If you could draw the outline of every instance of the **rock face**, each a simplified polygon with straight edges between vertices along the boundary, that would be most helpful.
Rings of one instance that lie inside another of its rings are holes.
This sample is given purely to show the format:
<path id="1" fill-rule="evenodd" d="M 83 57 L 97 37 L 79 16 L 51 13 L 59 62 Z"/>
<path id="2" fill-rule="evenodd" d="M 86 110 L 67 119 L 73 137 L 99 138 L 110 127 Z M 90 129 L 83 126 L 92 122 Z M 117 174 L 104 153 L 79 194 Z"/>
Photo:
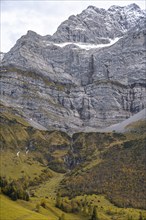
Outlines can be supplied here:
<path id="1" fill-rule="evenodd" d="M 146 82 L 145 66 L 146 66 L 145 56 L 146 46 L 146 34 L 145 23 L 146 13 L 134 4 L 125 7 L 113 6 L 109 10 L 100 9 L 90 6 L 78 16 L 71 16 L 68 20 L 61 24 L 53 36 L 46 36 L 42 37 L 34 32 L 30 31 L 19 39 L 16 44 L 4 57 L 2 61 L 1 76 L 1 99 L 3 104 L 17 108 L 22 116 L 29 120 L 33 120 L 49 130 L 56 129 L 71 132 L 96 130 L 119 122 L 127 118 L 143 109 L 145 104 L 144 101 Z M 80 31 L 84 28 L 84 34 Z M 118 37 L 115 41 L 114 37 Z M 110 41 L 113 37 L 114 41 Z"/>
<path id="2" fill-rule="evenodd" d="M 108 10 L 102 9 L 97 8 L 93 6 L 90 6 L 80 14 L 76 16 L 70 16 L 68 20 L 64 21 L 58 28 L 56 32 L 53 36 L 53 39 L 58 42 L 70 41 L 73 42 L 80 42 L 101 43 L 105 43 L 109 41 L 108 37 L 113 39 L 113 38 L 122 36 L 124 33 L 136 25 L 139 21 L 139 19 L 143 19 L 145 16 L 145 12 L 140 9 L 136 4 L 131 4 L 125 7 L 115 6 L 110 7 Z"/>

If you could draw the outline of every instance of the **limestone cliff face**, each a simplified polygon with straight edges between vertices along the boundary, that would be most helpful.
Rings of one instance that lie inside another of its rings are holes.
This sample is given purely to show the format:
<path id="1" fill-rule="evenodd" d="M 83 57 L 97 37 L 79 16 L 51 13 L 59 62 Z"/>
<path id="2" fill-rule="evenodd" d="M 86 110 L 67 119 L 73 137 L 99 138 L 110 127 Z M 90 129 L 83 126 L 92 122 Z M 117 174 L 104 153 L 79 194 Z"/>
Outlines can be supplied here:
<path id="1" fill-rule="evenodd" d="M 146 48 L 146 31 L 144 23 L 144 19 L 145 13 L 134 5 L 123 8 L 123 12 L 116 6 L 112 7 L 107 11 L 94 8 L 99 17 L 109 20 L 107 14 L 111 15 L 119 27 L 119 31 L 110 31 L 116 35 L 110 36 L 109 32 L 105 37 L 104 28 L 102 32 L 104 35 L 98 37 L 100 45 L 94 44 L 98 42 L 91 40 L 95 43 L 91 45 L 81 39 L 78 42 L 72 38 L 68 39 L 66 33 L 62 32 L 62 24 L 53 36 L 48 36 L 42 37 L 34 32 L 30 31 L 19 39 L 14 47 L 4 56 L 1 66 L 1 101 L 6 105 L 16 107 L 19 111 L 21 115 L 29 120 L 35 121 L 50 130 L 55 129 L 66 131 L 71 133 L 84 130 L 90 131 L 102 128 L 121 121 L 144 108 L 144 102 L 146 82 L 145 66 L 146 66 L 145 56 Z M 90 7 L 76 17 L 70 18 L 65 24 L 69 22 L 73 25 L 74 19 L 80 17 L 80 25 L 82 24 L 84 14 L 88 13 L 90 20 L 97 32 L 102 28 L 95 25 L 93 19 L 95 12 L 93 14 L 93 7 Z M 120 13 L 127 13 L 127 23 L 122 23 L 122 19 L 116 20 Z M 114 36 L 119 37 L 114 43 L 109 43 Z M 131 14 L 136 9 L 135 17 L 130 17 L 129 10 Z M 72 41 L 69 43 L 59 43 L 58 38 L 61 42 Z M 97 39 L 96 32 L 92 35 Z M 124 24 L 124 31 L 120 26 Z M 104 37 L 108 40 L 103 42 Z M 88 33 L 88 26 L 86 30 Z"/>
<path id="2" fill-rule="evenodd" d="M 70 16 L 68 20 L 64 21 L 58 28 L 56 32 L 54 33 L 53 38 L 55 41 L 60 42 L 68 41 L 75 42 L 79 42 L 102 43 L 106 43 L 110 40 L 107 38 L 113 38 L 123 36 L 124 33 L 129 30 L 133 27 L 138 23 L 139 23 L 139 19 L 144 19 L 145 17 L 145 12 L 140 9 L 136 4 L 131 4 L 125 7 L 115 6 L 111 6 L 108 10 L 102 9 L 97 8 L 93 6 L 90 6 L 82 12 L 82 13 L 75 16 Z"/>

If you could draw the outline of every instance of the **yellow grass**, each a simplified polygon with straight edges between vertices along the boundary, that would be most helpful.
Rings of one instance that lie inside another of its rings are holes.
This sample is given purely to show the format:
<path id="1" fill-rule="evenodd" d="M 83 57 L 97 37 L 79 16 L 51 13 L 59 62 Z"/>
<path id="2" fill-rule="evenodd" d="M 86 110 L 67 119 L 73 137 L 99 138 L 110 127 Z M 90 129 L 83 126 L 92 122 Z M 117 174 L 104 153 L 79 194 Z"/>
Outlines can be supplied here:
<path id="1" fill-rule="evenodd" d="M 50 220 L 52 219 L 48 217 L 50 216 L 44 216 L 40 214 L 33 211 L 31 211 L 21 206 L 15 202 L 2 195 L 0 195 L 0 219 L 3 220 Z"/>

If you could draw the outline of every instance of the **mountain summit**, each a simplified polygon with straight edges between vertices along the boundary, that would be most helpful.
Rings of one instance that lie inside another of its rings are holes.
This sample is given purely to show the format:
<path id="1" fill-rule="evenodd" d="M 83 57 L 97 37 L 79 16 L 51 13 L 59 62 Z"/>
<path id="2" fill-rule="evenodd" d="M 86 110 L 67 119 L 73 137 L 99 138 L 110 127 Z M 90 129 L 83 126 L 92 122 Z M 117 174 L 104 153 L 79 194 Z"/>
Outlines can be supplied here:
<path id="1" fill-rule="evenodd" d="M 70 16 L 68 20 L 64 21 L 58 28 L 56 32 L 55 32 L 52 39 L 58 42 L 64 42 L 68 41 L 75 42 L 101 43 L 105 43 L 109 42 L 109 38 L 113 38 L 120 37 L 133 27 L 138 23 L 140 19 L 144 19 L 146 14 L 143 10 L 142 10 L 135 4 L 131 4 L 125 7 L 115 6 L 111 6 L 108 10 L 97 8 L 94 6 L 90 6 L 86 9 L 80 14 L 76 16 Z"/>
<path id="2" fill-rule="evenodd" d="M 1 66 L 1 100 L 3 104 L 13 109 L 15 113 L 24 117 L 32 124 L 38 124 L 45 129 L 54 129 L 66 131 L 72 133 L 79 131 L 88 131 L 100 129 L 122 121 L 143 109 L 145 104 L 144 100 L 146 83 L 145 68 L 146 63 L 145 58 L 146 32 L 145 25 L 146 13 L 134 4 L 125 7 L 113 6 L 106 10 L 90 6 L 80 14 L 75 16 L 71 16 L 59 26 L 56 32 L 51 36 L 41 36 L 34 32 L 30 31 L 19 39 L 11 50 L 4 56 Z"/>

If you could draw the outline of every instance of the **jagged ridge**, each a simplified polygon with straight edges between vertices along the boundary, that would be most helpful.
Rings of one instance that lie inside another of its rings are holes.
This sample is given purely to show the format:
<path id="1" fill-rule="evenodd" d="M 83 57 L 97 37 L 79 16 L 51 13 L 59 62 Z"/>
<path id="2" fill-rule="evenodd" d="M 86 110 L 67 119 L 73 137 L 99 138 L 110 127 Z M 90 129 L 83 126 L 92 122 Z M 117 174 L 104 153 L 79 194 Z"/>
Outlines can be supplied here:
<path id="1" fill-rule="evenodd" d="M 121 36 L 117 42 L 111 46 L 86 50 L 81 48 L 73 43 L 62 47 L 53 42 L 54 38 L 62 26 L 62 24 L 52 37 L 43 37 L 31 31 L 19 39 L 16 44 L 4 57 L 2 62 L 1 77 L 1 90 L 2 94 L 1 99 L 6 104 L 14 107 L 29 119 L 31 118 L 49 130 L 56 129 L 73 133 L 79 131 L 89 131 L 93 129 L 102 128 L 121 121 L 144 108 L 144 96 L 146 84 L 145 69 L 146 62 L 145 61 L 145 34 L 146 32 L 144 22 L 145 13 L 133 4 L 129 6 L 120 8 L 115 6 L 106 11 L 102 9 L 98 9 L 92 6 L 89 7 L 78 16 L 70 18 L 65 24 L 69 22 L 73 25 L 76 18 L 80 17 L 78 23 L 82 24 L 84 16 L 91 18 L 90 21 L 96 30 L 105 34 L 103 26 L 96 27 L 94 20 L 95 13 L 102 22 L 103 18 L 110 22 L 112 15 L 114 22 L 118 22 L 121 34 L 117 34 L 116 30 L 112 31 L 115 35 L 111 37 L 106 31 L 106 38 L 118 36 Z M 117 19 L 117 16 L 125 16 L 126 13 L 126 25 L 123 32 L 121 21 Z M 66 35 L 60 35 L 60 41 L 64 41 Z M 108 23 L 104 22 L 104 26 L 108 27 Z M 99 37 L 103 39 L 104 35 Z M 97 37 L 95 32 L 94 37 Z"/>

